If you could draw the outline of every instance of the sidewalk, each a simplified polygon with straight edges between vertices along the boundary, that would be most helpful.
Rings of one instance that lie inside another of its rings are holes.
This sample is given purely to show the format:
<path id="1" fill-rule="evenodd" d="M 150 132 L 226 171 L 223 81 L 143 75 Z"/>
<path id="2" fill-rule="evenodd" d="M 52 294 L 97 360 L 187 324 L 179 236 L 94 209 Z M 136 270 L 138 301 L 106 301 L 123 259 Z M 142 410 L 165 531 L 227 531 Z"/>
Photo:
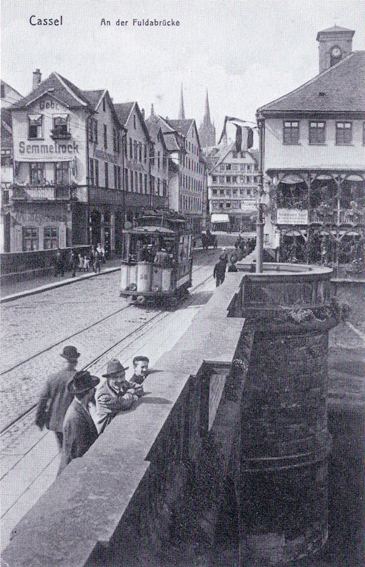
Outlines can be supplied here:
<path id="1" fill-rule="evenodd" d="M 74 278 L 71 276 L 71 272 L 66 272 L 64 276 L 46 276 L 2 286 L 0 292 L 0 303 L 3 303 L 14 300 L 18 298 L 35 294 L 46 290 L 68 285 L 76 281 L 98 276 L 119 270 L 122 261 L 118 258 L 107 260 L 106 264 L 102 265 L 100 274 L 95 273 L 92 271 L 86 273 L 78 272 Z"/>

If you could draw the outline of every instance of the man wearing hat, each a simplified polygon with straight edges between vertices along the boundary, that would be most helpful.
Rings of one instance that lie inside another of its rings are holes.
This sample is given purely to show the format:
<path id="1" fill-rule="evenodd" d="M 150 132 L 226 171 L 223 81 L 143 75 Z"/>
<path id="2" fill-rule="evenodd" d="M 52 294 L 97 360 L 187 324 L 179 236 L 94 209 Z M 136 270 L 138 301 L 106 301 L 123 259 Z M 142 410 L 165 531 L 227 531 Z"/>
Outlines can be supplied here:
<path id="1" fill-rule="evenodd" d="M 76 373 L 72 380 L 67 384 L 67 390 L 74 398 L 66 413 L 63 425 L 63 444 L 61 461 L 58 474 L 74 459 L 82 457 L 98 437 L 98 433 L 95 425 L 88 408 L 90 402 L 94 399 L 95 389 L 96 385 L 100 382 L 99 378 L 92 376 L 87 370 L 83 370 Z"/>
<path id="2" fill-rule="evenodd" d="M 62 442 L 63 438 L 62 429 L 64 417 L 68 408 L 72 401 L 73 397 L 71 393 L 67 390 L 67 384 L 72 380 L 76 373 L 76 366 L 80 355 L 75 346 L 66 346 L 60 356 L 64 358 L 67 364 L 63 369 L 49 377 L 46 382 L 41 393 L 37 409 L 35 423 L 42 430 L 45 425 L 47 429 L 55 432 L 59 447 L 62 448 Z"/>
<path id="3" fill-rule="evenodd" d="M 121 411 L 130 409 L 134 401 L 138 399 L 138 391 L 140 387 L 132 385 L 125 379 L 125 372 L 128 368 L 123 367 L 119 360 L 115 359 L 108 362 L 106 374 L 102 375 L 107 379 L 97 390 L 96 395 L 96 422 L 99 433 L 102 433 L 116 415 Z"/>

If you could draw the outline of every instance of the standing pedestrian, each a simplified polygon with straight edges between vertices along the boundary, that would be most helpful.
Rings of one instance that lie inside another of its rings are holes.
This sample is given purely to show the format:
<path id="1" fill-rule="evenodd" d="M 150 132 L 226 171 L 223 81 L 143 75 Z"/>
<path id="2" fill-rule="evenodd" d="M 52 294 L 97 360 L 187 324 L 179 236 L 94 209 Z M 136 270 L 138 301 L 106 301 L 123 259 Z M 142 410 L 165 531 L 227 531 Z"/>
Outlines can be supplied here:
<path id="1" fill-rule="evenodd" d="M 58 248 L 56 252 L 55 263 L 55 272 L 54 277 L 56 277 L 60 274 L 63 278 L 64 272 L 64 262 L 61 250 Z"/>
<path id="2" fill-rule="evenodd" d="M 95 273 L 100 273 L 101 269 L 101 259 L 100 254 L 98 251 L 97 246 L 96 248 L 94 244 L 92 248 L 92 254 L 91 252 L 92 257 L 92 261 L 93 269 Z"/>
<path id="3" fill-rule="evenodd" d="M 68 362 L 66 367 L 48 378 L 42 390 L 37 408 L 35 423 L 41 430 L 45 427 L 50 430 L 54 431 L 60 448 L 62 448 L 63 437 L 62 430 L 64 417 L 68 408 L 72 401 L 73 397 L 67 389 L 67 385 L 74 377 L 76 373 L 76 366 L 80 355 L 75 346 L 66 346 L 60 355 Z"/>
<path id="4" fill-rule="evenodd" d="M 126 367 L 125 369 L 118 359 L 114 359 L 108 362 L 106 374 L 102 375 L 107 379 L 97 390 L 96 395 L 96 422 L 99 433 L 102 433 L 116 415 L 120 412 L 130 409 L 134 402 L 139 398 L 135 388 L 126 380 L 125 375 Z"/>
<path id="5" fill-rule="evenodd" d="M 76 276 L 76 272 L 79 264 L 79 256 L 76 250 L 72 250 L 71 255 L 71 263 L 72 273 L 72 277 L 74 277 Z"/>
<path id="6" fill-rule="evenodd" d="M 74 459 L 82 457 L 98 437 L 98 433 L 95 425 L 88 408 L 90 402 L 94 399 L 95 389 L 100 380 L 96 377 L 91 375 L 88 371 L 83 370 L 76 373 L 67 387 L 68 391 L 74 398 L 66 413 L 63 426 L 63 441 L 61 461 L 58 474 Z"/>
<path id="7" fill-rule="evenodd" d="M 225 277 L 226 263 L 224 259 L 220 258 L 218 262 L 215 264 L 213 272 L 213 277 L 215 278 L 216 282 L 216 287 L 218 287 L 224 281 Z"/>

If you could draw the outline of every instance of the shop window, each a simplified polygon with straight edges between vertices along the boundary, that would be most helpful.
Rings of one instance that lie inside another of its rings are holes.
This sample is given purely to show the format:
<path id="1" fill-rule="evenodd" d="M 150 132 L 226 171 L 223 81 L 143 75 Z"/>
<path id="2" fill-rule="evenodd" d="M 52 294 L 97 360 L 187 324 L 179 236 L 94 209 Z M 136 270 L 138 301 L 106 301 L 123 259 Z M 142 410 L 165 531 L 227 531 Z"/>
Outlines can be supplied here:
<path id="1" fill-rule="evenodd" d="M 45 164 L 41 162 L 37 162 L 35 163 L 31 163 L 29 164 L 30 168 L 30 181 L 31 185 L 41 185 L 45 183 Z"/>
<path id="2" fill-rule="evenodd" d="M 40 139 L 42 138 L 43 130 L 42 125 L 43 127 L 42 115 L 29 115 L 28 118 L 28 138 L 31 139 Z"/>
<path id="3" fill-rule="evenodd" d="M 309 124 L 309 143 L 312 144 L 324 144 L 325 142 L 325 122 L 319 121 L 321 122 L 315 121 L 310 121 Z"/>
<path id="4" fill-rule="evenodd" d="M 44 249 L 48 250 L 49 249 L 57 249 L 59 245 L 58 231 L 58 227 L 45 227 L 44 230 Z"/>
<path id="5" fill-rule="evenodd" d="M 346 145 L 351 143 L 352 141 L 352 122 L 337 122 L 336 125 L 336 145 Z"/>
<path id="6" fill-rule="evenodd" d="M 55 164 L 55 184 L 58 185 L 65 185 L 69 184 L 69 162 L 58 162 L 56 163 Z"/>
<path id="7" fill-rule="evenodd" d="M 37 228 L 29 227 L 24 227 L 23 230 L 23 251 L 29 251 L 38 250 L 39 246 L 39 241 L 38 230 Z"/>
<path id="8" fill-rule="evenodd" d="M 299 121 L 284 121 L 283 126 L 283 143 L 286 144 L 298 144 L 299 142 Z"/>
<path id="9" fill-rule="evenodd" d="M 51 137 L 55 139 L 68 139 L 72 136 L 68 130 L 68 116 L 66 115 L 64 116 L 55 116 L 53 119 L 53 128 L 51 132 L 52 136 Z"/>

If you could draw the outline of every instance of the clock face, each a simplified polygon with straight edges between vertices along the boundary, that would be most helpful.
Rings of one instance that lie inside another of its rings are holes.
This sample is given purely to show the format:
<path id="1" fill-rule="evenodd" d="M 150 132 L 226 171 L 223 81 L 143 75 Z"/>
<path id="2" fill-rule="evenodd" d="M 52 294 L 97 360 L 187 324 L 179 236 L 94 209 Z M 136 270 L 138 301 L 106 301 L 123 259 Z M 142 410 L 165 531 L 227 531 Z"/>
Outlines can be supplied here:
<path id="1" fill-rule="evenodd" d="M 331 50 L 332 55 L 335 57 L 339 57 L 341 55 L 341 51 L 339 47 L 333 47 Z"/>

